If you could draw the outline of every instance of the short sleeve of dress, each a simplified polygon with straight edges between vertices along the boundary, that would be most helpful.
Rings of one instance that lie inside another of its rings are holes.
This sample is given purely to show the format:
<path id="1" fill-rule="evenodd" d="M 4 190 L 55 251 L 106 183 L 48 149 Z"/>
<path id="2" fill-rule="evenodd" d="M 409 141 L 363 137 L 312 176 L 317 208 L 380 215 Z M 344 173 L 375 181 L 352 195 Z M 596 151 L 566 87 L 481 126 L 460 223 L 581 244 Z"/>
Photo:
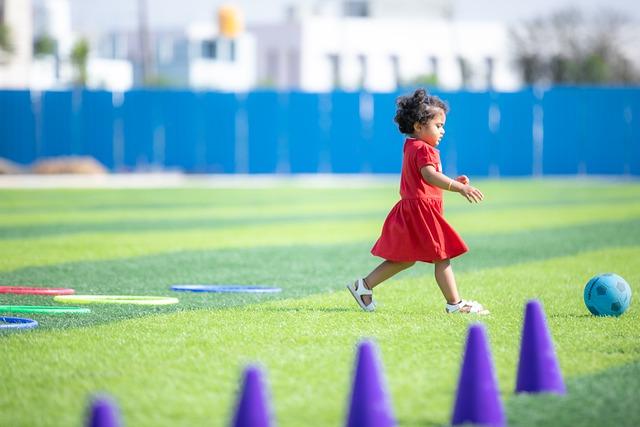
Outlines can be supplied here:
<path id="1" fill-rule="evenodd" d="M 416 154 L 416 165 L 418 170 L 420 170 L 424 167 L 430 165 L 439 170 L 440 159 L 437 153 L 427 145 L 425 144 L 417 149 Z"/>

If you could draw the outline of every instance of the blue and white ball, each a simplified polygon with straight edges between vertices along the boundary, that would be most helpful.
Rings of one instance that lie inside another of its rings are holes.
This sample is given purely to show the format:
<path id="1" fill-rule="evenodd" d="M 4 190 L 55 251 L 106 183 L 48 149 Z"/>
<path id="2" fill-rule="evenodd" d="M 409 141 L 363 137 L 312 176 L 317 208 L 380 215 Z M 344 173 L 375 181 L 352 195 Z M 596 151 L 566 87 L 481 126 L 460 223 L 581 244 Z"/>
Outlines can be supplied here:
<path id="1" fill-rule="evenodd" d="M 620 316 L 627 310 L 630 304 L 632 295 L 631 290 L 627 282 L 621 277 L 615 274 L 609 273 L 594 276 L 587 284 L 584 291 L 584 300 L 587 307 L 592 314 L 599 316 Z"/>

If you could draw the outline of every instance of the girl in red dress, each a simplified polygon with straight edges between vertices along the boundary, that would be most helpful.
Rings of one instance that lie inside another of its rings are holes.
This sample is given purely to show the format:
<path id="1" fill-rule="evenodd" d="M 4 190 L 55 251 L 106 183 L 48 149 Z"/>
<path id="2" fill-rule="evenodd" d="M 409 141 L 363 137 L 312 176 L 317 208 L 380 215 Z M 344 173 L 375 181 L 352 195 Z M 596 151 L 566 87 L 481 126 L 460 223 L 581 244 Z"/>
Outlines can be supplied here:
<path id="1" fill-rule="evenodd" d="M 468 177 L 463 175 L 452 179 L 443 174 L 439 153 L 436 148 L 443 136 L 448 106 L 436 96 L 428 95 L 424 89 L 418 89 L 413 94 L 397 97 L 396 102 L 397 110 L 394 120 L 398 125 L 400 132 L 408 136 L 404 145 L 404 153 L 400 184 L 400 200 L 390 212 L 383 226 L 381 236 L 371 250 L 372 254 L 386 259 L 368 275 L 347 286 L 358 304 L 366 311 L 375 311 L 375 305 L 372 294 L 372 288 L 419 261 L 434 264 L 435 279 L 447 302 L 446 313 L 464 313 L 485 314 L 489 312 L 478 303 L 460 299 L 450 261 L 453 258 L 467 252 L 468 248 L 458 234 L 443 218 L 443 190 L 458 192 L 471 203 L 483 200 L 483 192 L 469 185 Z"/>

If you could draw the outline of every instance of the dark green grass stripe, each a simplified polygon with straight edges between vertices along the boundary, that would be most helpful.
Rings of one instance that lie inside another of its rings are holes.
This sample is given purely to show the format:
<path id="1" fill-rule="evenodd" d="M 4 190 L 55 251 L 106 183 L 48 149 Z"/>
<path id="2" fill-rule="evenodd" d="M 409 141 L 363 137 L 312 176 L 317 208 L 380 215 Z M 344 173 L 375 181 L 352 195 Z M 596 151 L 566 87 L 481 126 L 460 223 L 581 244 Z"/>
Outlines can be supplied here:
<path id="1" fill-rule="evenodd" d="M 319 221 L 336 221 L 376 219 L 383 221 L 387 212 L 362 212 L 307 215 L 249 216 L 245 215 L 223 218 L 176 218 L 124 220 L 100 222 L 55 223 L 51 224 L 0 226 L 0 239 L 23 239 L 86 233 L 104 233 L 117 232 L 138 233 L 197 230 L 202 229 L 215 229 L 244 226 L 256 226 L 298 223 L 313 223 Z"/>
<path id="2" fill-rule="evenodd" d="M 79 294 L 178 296 L 180 305 L 153 307 L 92 305 L 93 316 L 48 318 L 42 328 L 56 328 L 97 324 L 123 319 L 188 309 L 237 307 L 246 304 L 285 298 L 299 298 L 313 294 L 341 290 L 348 281 L 368 273 L 380 260 L 368 254 L 372 241 L 347 244 L 282 246 L 239 249 L 184 251 L 117 260 L 67 263 L 53 266 L 26 268 L 0 274 L 0 285 L 71 287 Z M 640 222 L 635 220 L 613 223 L 604 223 L 528 232 L 464 236 L 472 251 L 454 260 L 454 271 L 459 274 L 522 263 L 532 262 L 612 247 L 634 246 L 640 242 Z M 202 284 L 257 285 L 283 287 L 283 293 L 262 295 L 240 294 L 212 294 L 177 292 L 170 290 L 172 284 Z M 53 304 L 51 297 L 0 295 L 0 304 L 31 305 Z M 421 264 L 402 273 L 403 277 L 427 276 L 431 281 L 432 267 Z M 336 276 L 344 279 L 336 282 Z"/>
<path id="3" fill-rule="evenodd" d="M 560 396 L 553 394 L 523 394 L 512 397 L 506 404 L 506 410 L 509 425 L 521 427 L 567 425 L 586 427 L 617 426 L 640 426 L 640 411 L 636 410 L 638 399 L 638 388 L 640 384 L 640 362 L 610 368 L 592 375 L 566 379 L 568 395 Z"/>
<path id="4" fill-rule="evenodd" d="M 470 252 L 462 256 L 459 261 L 454 260 L 456 271 L 469 271 L 492 267 L 504 266 L 522 262 L 528 262 L 612 247 L 634 246 L 640 243 L 640 219 L 632 219 L 627 221 L 595 223 L 569 227 L 509 233 L 499 233 L 487 235 L 471 235 L 462 237 L 470 248 Z"/>

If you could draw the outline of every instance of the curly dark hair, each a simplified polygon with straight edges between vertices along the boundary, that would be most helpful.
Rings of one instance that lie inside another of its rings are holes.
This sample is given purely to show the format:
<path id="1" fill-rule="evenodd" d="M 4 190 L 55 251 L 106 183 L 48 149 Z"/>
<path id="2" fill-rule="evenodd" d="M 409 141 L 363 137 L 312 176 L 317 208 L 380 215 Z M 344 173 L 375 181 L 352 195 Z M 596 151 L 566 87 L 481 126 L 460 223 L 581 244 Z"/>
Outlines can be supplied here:
<path id="1" fill-rule="evenodd" d="M 429 95 L 422 87 L 413 92 L 413 94 L 399 96 L 396 100 L 396 104 L 397 108 L 394 120 L 398 125 L 400 132 L 408 135 L 414 133 L 414 124 L 418 122 L 425 125 L 440 112 L 448 113 L 449 109 L 448 105 L 437 96 Z"/>

